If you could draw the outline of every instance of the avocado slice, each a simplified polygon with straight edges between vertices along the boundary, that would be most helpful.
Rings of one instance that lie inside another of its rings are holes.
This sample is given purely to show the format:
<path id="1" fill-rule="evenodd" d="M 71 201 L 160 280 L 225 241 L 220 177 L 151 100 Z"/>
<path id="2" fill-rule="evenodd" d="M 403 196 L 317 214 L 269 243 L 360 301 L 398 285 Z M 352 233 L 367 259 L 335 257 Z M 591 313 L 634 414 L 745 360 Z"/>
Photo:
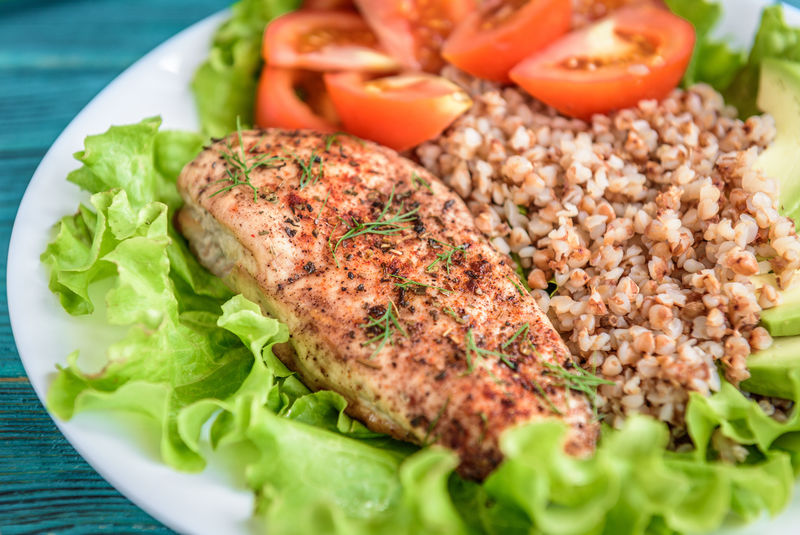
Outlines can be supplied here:
<path id="1" fill-rule="evenodd" d="M 800 334 L 800 273 L 796 276 L 790 286 L 784 290 L 779 290 L 774 274 L 770 273 L 750 277 L 756 289 L 768 284 L 773 286 L 778 291 L 781 301 L 777 307 L 763 310 L 761 314 L 761 323 L 773 337 L 793 336 Z"/>
<path id="2" fill-rule="evenodd" d="M 772 145 L 759 156 L 758 165 L 767 175 L 778 179 L 782 213 L 796 222 L 800 222 L 800 144 L 800 63 L 768 58 L 764 58 L 761 63 L 759 92 L 757 98 L 757 104 L 760 109 L 772 115 L 776 125 L 776 137 Z"/>
<path id="3" fill-rule="evenodd" d="M 757 103 L 760 109 L 771 114 L 774 118 L 777 132 L 773 144 L 760 155 L 757 164 L 764 173 L 777 179 L 779 183 L 781 212 L 794 220 L 796 225 L 800 222 L 800 142 L 800 63 L 770 58 L 765 58 L 761 62 L 759 92 L 757 98 Z M 796 283 L 785 290 L 779 290 L 781 301 L 780 305 L 762 312 L 762 323 L 772 336 L 789 336 L 800 335 L 800 283 Z M 774 276 L 768 274 L 756 276 L 752 279 L 757 288 L 764 284 L 771 284 L 777 288 Z"/>
<path id="4" fill-rule="evenodd" d="M 796 226 L 800 221 L 800 138 L 800 64 L 772 58 L 762 59 L 757 104 L 760 109 L 771 114 L 775 121 L 777 133 L 774 143 L 760 155 L 757 164 L 765 174 L 778 179 L 782 214 L 793 219 Z M 800 282 L 796 281 L 788 288 L 779 292 L 782 301 L 778 306 L 762 312 L 761 322 L 775 339 L 770 347 L 750 355 L 746 361 L 751 377 L 740 385 L 744 391 L 794 400 L 800 379 L 800 300 Z M 765 284 L 777 285 L 774 274 L 763 274 L 751 278 L 757 288 Z"/>
<path id="5" fill-rule="evenodd" d="M 800 373 L 800 336 L 776 338 L 771 346 L 748 356 L 747 361 L 747 366 L 751 376 L 740 384 L 741 389 L 754 393 L 787 399 L 795 399 L 795 382 L 790 375 Z"/>

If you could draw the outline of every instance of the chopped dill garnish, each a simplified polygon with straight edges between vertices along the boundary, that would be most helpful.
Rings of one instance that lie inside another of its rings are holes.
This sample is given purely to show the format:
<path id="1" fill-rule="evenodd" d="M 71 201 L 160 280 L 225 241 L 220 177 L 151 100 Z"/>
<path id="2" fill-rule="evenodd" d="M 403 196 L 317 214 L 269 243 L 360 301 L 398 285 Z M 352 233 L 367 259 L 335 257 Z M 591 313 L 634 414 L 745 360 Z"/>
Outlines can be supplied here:
<path id="1" fill-rule="evenodd" d="M 325 152 L 329 151 L 334 142 L 338 141 L 338 137 L 343 133 L 341 132 L 336 132 L 330 134 L 326 136 L 325 141 Z"/>
<path id="2" fill-rule="evenodd" d="M 484 439 L 487 431 L 488 425 L 488 418 L 486 414 L 482 411 L 478 413 L 482 423 L 482 429 L 481 433 L 479 437 L 479 442 L 483 442 Z"/>
<path id="3" fill-rule="evenodd" d="M 529 294 L 532 290 L 528 283 L 527 279 L 527 275 L 522 267 L 521 258 L 518 253 L 513 253 L 512 251 L 511 256 L 514 262 L 514 266 L 518 277 L 522 285 Z"/>
<path id="4" fill-rule="evenodd" d="M 555 280 L 556 279 L 550 279 L 552 280 L 548 281 L 548 286 L 546 290 L 548 294 L 549 297 L 553 297 L 557 292 L 559 287 Z"/>
<path id="5" fill-rule="evenodd" d="M 309 185 L 313 186 L 324 176 L 324 161 L 316 152 L 315 148 L 311 153 L 307 162 L 303 160 L 293 151 L 284 150 L 301 169 L 300 184 L 300 191 Z"/>
<path id="6" fill-rule="evenodd" d="M 390 274 L 391 277 L 397 278 L 403 281 L 402 283 L 394 283 L 395 286 L 401 288 L 405 290 L 409 290 L 412 286 L 428 288 L 434 289 L 439 291 L 446 295 L 450 295 L 451 291 L 437 286 L 419 282 L 399 275 L 394 274 Z"/>
<path id="7" fill-rule="evenodd" d="M 461 324 L 465 323 L 464 319 L 458 316 L 456 312 L 450 307 L 446 307 L 441 310 L 446 314 L 452 317 L 457 323 Z"/>
<path id="8" fill-rule="evenodd" d="M 330 195 L 330 191 L 328 191 L 321 206 L 317 216 L 314 220 L 314 224 L 317 224 L 327 204 Z"/>
<path id="9" fill-rule="evenodd" d="M 433 430 L 440 420 L 444 413 L 450 401 L 449 396 L 445 401 L 445 402 L 439 410 L 436 416 L 433 421 L 431 421 L 429 425 L 422 443 L 424 447 L 429 445 L 428 440 Z"/>
<path id="10" fill-rule="evenodd" d="M 553 402 L 539 382 L 532 378 L 529 379 L 539 395 L 545 400 L 552 412 L 558 415 L 562 415 L 562 412 Z"/>
<path id="11" fill-rule="evenodd" d="M 475 342 L 472 329 L 470 328 L 467 332 L 465 339 L 466 349 L 466 357 L 468 369 L 468 373 L 474 372 L 474 365 L 473 354 L 478 360 L 489 356 L 495 356 L 506 365 L 513 370 L 517 370 L 517 366 L 509 359 L 514 358 L 501 352 L 484 349 L 477 346 Z"/>
<path id="12" fill-rule="evenodd" d="M 370 359 L 380 352 L 387 342 L 392 343 L 392 338 L 398 331 L 405 337 L 409 336 L 400 324 L 396 314 L 394 312 L 397 306 L 389 299 L 385 311 L 380 317 L 371 317 L 367 323 L 358 325 L 368 331 L 379 331 L 379 333 L 368 340 L 364 341 L 361 345 L 364 346 L 379 342 L 378 346 L 369 357 Z"/>
<path id="13" fill-rule="evenodd" d="M 447 273 L 450 274 L 450 267 L 452 264 L 452 258 L 455 253 L 460 252 L 466 256 L 467 245 L 465 244 L 459 246 L 455 246 L 435 239 L 436 238 L 428 238 L 448 249 L 437 255 L 437 259 L 426 267 L 426 272 L 432 272 L 440 262 L 444 262 Z"/>
<path id="14" fill-rule="evenodd" d="M 478 347 L 475 344 L 472 330 L 471 328 L 467 331 L 466 338 L 466 346 L 465 350 L 466 354 L 466 359 L 468 368 L 468 372 L 471 373 L 474 369 L 472 358 L 472 352 L 475 352 L 477 356 L 481 355 L 475 351 Z"/>
<path id="15" fill-rule="evenodd" d="M 244 185 L 250 188 L 253 192 L 254 203 L 258 201 L 258 189 L 251 182 L 250 172 L 259 167 L 270 167 L 275 162 L 283 162 L 283 157 L 263 155 L 255 157 L 249 155 L 250 151 L 245 151 L 244 146 L 240 118 L 237 116 L 237 134 L 239 145 L 239 149 L 238 153 L 234 150 L 230 141 L 225 142 L 227 151 L 221 154 L 227 165 L 225 170 L 228 178 L 221 179 L 214 182 L 216 184 L 231 182 L 228 185 L 223 187 L 210 195 L 209 198 L 228 191 L 240 185 Z"/>
<path id="16" fill-rule="evenodd" d="M 339 142 L 341 144 L 338 137 L 345 136 L 350 137 L 354 139 L 359 142 L 362 146 L 365 145 L 364 140 L 354 135 L 347 132 L 339 131 L 327 135 L 325 139 L 325 152 L 329 151 L 332 146 L 335 142 Z"/>
<path id="17" fill-rule="evenodd" d="M 571 390 L 585 394 L 596 414 L 597 387 L 604 384 L 614 385 L 614 382 L 602 378 L 582 368 L 576 364 L 573 364 L 572 371 L 566 369 L 563 366 L 542 360 L 542 363 L 550 374 L 562 382 L 561 386 L 565 387 Z"/>
<path id="18" fill-rule="evenodd" d="M 392 235 L 413 227 L 405 224 L 414 220 L 417 216 L 418 207 L 404 212 L 402 203 L 399 209 L 394 216 L 387 218 L 387 214 L 393 202 L 395 189 L 393 185 L 390 196 L 379 215 L 375 221 L 363 223 L 352 218 L 352 226 L 345 220 L 340 217 L 340 221 L 346 225 L 348 229 L 336 242 L 334 246 L 330 248 L 330 236 L 329 239 L 329 246 L 337 267 L 340 267 L 336 254 L 339 247 L 344 241 L 366 234 Z"/>
<path id="19" fill-rule="evenodd" d="M 414 189 L 419 189 L 420 186 L 425 187 L 429 192 L 434 193 L 429 183 L 423 178 L 419 176 L 416 172 L 412 172 L 412 182 L 416 188 Z"/>
<path id="20" fill-rule="evenodd" d="M 518 282 L 513 279 L 512 277 L 506 275 L 507 281 L 508 279 L 517 290 L 520 295 L 524 297 L 526 295 L 525 292 Z"/>
<path id="21" fill-rule="evenodd" d="M 513 334 L 511 338 L 501 345 L 501 349 L 504 349 L 510 345 L 516 339 L 521 335 L 529 330 L 529 324 L 530 323 L 526 322 Z"/>
<path id="22" fill-rule="evenodd" d="M 343 219 L 339 218 L 340 219 L 333 228 L 327 239 L 328 247 L 332 254 L 336 267 L 339 268 L 340 266 L 335 254 L 334 245 L 332 241 L 333 234 L 341 223 Z"/>
<path id="23" fill-rule="evenodd" d="M 527 216 L 528 214 L 528 210 L 526 206 L 522 205 L 517 205 L 517 207 L 518 213 L 524 216 Z"/>

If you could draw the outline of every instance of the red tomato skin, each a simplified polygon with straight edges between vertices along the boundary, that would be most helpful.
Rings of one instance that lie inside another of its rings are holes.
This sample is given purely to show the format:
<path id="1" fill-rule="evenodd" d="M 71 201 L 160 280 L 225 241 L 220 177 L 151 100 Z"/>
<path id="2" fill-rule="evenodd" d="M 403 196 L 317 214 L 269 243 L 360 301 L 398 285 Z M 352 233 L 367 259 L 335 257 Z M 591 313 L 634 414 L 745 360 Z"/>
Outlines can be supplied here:
<path id="1" fill-rule="evenodd" d="M 440 56 L 440 49 L 445 38 L 461 19 L 476 10 L 477 0 L 354 0 L 359 10 L 380 40 L 384 48 L 408 70 L 438 72 L 444 64 Z M 424 22 L 430 20 L 430 15 L 418 12 L 426 7 L 432 7 L 441 12 L 442 19 L 438 22 L 443 26 L 451 27 L 443 30 L 444 36 L 434 35 L 426 31 L 432 42 L 426 44 L 421 41 L 421 35 L 417 33 L 413 16 L 417 16 Z"/>
<path id="2" fill-rule="evenodd" d="M 301 9 L 307 9 L 324 10 L 328 11 L 332 10 L 353 9 L 355 7 L 352 0 L 304 0 L 301 6 Z"/>
<path id="3" fill-rule="evenodd" d="M 480 9 L 467 16 L 455 29 L 445 43 L 442 50 L 443 57 L 459 68 L 479 78 L 502 82 L 510 82 L 509 71 L 523 59 L 538 50 L 543 49 L 570 29 L 572 11 L 571 0 L 531 0 L 508 19 L 496 27 L 488 30 L 480 30 L 487 17 L 487 11 L 496 6 L 498 2 L 488 2 Z"/>
<path id="4" fill-rule="evenodd" d="M 609 15 L 615 11 L 623 8 L 648 3 L 663 9 L 669 9 L 663 0 L 577 0 L 573 2 L 573 24 L 578 18 L 578 22 L 582 22 L 581 26 Z"/>
<path id="5" fill-rule="evenodd" d="M 460 93 L 458 103 L 454 100 L 452 94 L 441 94 L 425 96 L 418 94 L 408 98 L 400 96 L 389 96 L 365 90 L 366 77 L 358 73 L 326 73 L 324 77 L 326 87 L 347 132 L 363 138 L 372 140 L 398 151 L 406 150 L 437 136 L 457 117 L 471 106 L 471 102 L 464 92 L 455 88 Z"/>
<path id="6" fill-rule="evenodd" d="M 273 127 L 289 129 L 310 129 L 325 132 L 334 132 L 341 129 L 336 124 L 314 113 L 310 106 L 304 102 L 296 95 L 294 87 L 302 73 L 293 70 L 264 66 L 258 83 L 254 116 L 256 125 L 263 128 Z"/>
<path id="7" fill-rule="evenodd" d="M 356 70 L 370 72 L 391 72 L 399 69 L 399 63 L 382 49 L 378 41 L 362 18 L 356 12 L 345 10 L 328 11 L 322 10 L 300 10 L 282 15 L 269 23 L 265 29 L 262 48 L 262 56 L 269 66 L 320 71 L 335 70 Z M 317 29 L 328 29 L 340 32 L 343 36 L 352 35 L 367 35 L 374 41 L 374 46 L 347 44 L 328 47 L 314 51 L 298 51 L 297 40 Z"/>
<path id="8" fill-rule="evenodd" d="M 514 67 L 510 73 L 512 80 L 533 96 L 566 115 L 587 120 L 594 114 L 602 114 L 636 105 L 641 99 L 661 99 L 667 96 L 678 84 L 689 62 L 695 41 L 694 29 L 690 23 L 665 10 L 649 3 L 620 9 L 607 18 L 569 34 L 546 49 L 534 54 Z M 591 53 L 591 43 L 587 43 L 587 33 L 607 19 L 615 21 L 615 28 L 630 33 L 641 34 L 657 44 L 660 61 L 647 61 L 646 72 L 636 72 L 636 68 L 628 64 L 612 67 L 601 67 L 594 71 L 570 71 L 556 64 L 573 55 Z"/>

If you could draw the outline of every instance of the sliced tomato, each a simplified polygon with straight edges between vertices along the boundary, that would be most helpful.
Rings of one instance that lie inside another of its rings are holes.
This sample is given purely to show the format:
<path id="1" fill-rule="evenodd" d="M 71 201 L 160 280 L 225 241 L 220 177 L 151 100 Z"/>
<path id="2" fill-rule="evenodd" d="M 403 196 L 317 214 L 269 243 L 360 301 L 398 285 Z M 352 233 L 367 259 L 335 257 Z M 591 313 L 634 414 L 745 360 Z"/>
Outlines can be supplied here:
<path id="1" fill-rule="evenodd" d="M 510 75 L 513 80 L 533 96 L 567 115 L 581 118 L 635 105 L 641 99 L 659 99 L 665 97 L 679 82 L 688 64 L 695 40 L 695 33 L 691 24 L 667 11 L 651 5 L 641 5 L 618 10 L 608 17 L 571 33 L 544 50 L 531 56 L 512 69 Z"/>
<path id="2" fill-rule="evenodd" d="M 444 78 L 424 73 L 411 73 L 375 79 L 370 79 L 361 73 L 325 73 L 324 78 L 326 87 L 346 131 L 363 138 L 370 139 L 399 151 L 407 149 L 438 135 L 456 118 L 471 106 L 472 101 L 462 89 Z"/>
<path id="3" fill-rule="evenodd" d="M 581 26 L 588 22 L 602 18 L 621 8 L 640 4 L 649 3 L 663 8 L 667 8 L 662 0 L 575 0 L 573 3 L 573 24 L 578 22 Z"/>
<path id="4" fill-rule="evenodd" d="M 355 7 L 352 0 L 304 0 L 301 6 L 302 9 L 331 10 L 353 9 Z"/>
<path id="5" fill-rule="evenodd" d="M 458 22 L 475 10 L 476 0 L 355 0 L 356 5 L 387 51 L 399 60 L 402 65 L 410 70 L 423 70 L 429 72 L 438 72 L 444 64 L 439 52 L 443 43 Z"/>
<path id="6" fill-rule="evenodd" d="M 455 28 L 442 49 L 444 58 L 466 72 L 482 78 L 504 82 L 510 81 L 508 74 L 512 67 L 532 53 L 549 45 L 569 29 L 571 22 L 571 0 L 489 0 L 477 11 L 468 16 Z"/>
<path id="7" fill-rule="evenodd" d="M 273 20 L 266 28 L 263 41 L 263 56 L 269 66 L 323 71 L 328 70 L 353 70 L 373 72 L 389 72 L 398 70 L 399 66 L 398 62 L 383 51 L 375 35 L 357 13 L 348 11 L 331 11 L 301 10 L 286 14 Z"/>
<path id="8" fill-rule="evenodd" d="M 340 131 L 338 117 L 325 89 L 320 73 L 265 66 L 260 77 L 256 96 L 255 119 L 256 125 L 262 127 L 275 127 L 291 129 L 311 129 L 324 132 Z"/>

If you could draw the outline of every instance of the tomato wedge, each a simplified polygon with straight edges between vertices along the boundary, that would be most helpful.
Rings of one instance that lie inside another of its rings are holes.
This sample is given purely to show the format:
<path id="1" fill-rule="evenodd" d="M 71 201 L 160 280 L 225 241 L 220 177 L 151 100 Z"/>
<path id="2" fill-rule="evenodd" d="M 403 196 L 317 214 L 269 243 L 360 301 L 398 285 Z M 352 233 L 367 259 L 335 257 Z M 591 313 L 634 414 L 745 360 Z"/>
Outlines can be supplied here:
<path id="1" fill-rule="evenodd" d="M 573 3 L 573 26 L 577 21 L 580 26 L 582 26 L 589 22 L 602 18 L 621 8 L 641 4 L 648 3 L 663 8 L 668 9 L 662 0 L 575 0 Z"/>
<path id="2" fill-rule="evenodd" d="M 355 7 L 352 0 L 304 0 L 301 6 L 302 9 L 331 10 L 351 9 Z"/>
<path id="3" fill-rule="evenodd" d="M 444 64 L 440 54 L 442 44 L 457 23 L 476 8 L 476 0 L 355 0 L 356 5 L 387 51 L 395 57 L 409 70 L 438 72 Z"/>
<path id="4" fill-rule="evenodd" d="M 350 11 L 331 11 L 301 10 L 280 16 L 269 23 L 265 31 L 263 43 L 263 56 L 269 66 L 289 68 L 297 68 L 320 71 L 331 70 L 355 70 L 373 72 L 389 72 L 398 70 L 399 66 L 398 62 L 383 51 L 375 35 L 358 14 Z"/>
<path id="5" fill-rule="evenodd" d="M 257 90 L 255 113 L 256 125 L 262 127 L 277 127 L 291 129 L 312 129 L 324 132 L 331 132 L 340 130 L 336 113 L 326 91 L 320 74 L 304 71 L 265 66 L 262 71 Z M 308 95 L 308 99 L 304 102 L 298 94 Z"/>
<path id="6" fill-rule="evenodd" d="M 641 99 L 661 99 L 677 86 L 689 62 L 695 39 L 694 29 L 690 23 L 663 9 L 647 4 L 619 9 L 606 18 L 571 33 L 544 50 L 531 56 L 512 69 L 510 77 L 530 94 L 567 115 L 587 119 L 593 114 L 606 112 L 635 105 Z"/>
<path id="7" fill-rule="evenodd" d="M 571 22 L 571 0 L 490 0 L 478 10 L 467 16 L 455 29 L 447 40 L 442 50 L 443 57 L 461 69 L 480 78 L 505 82 L 510 81 L 508 74 L 512 67 L 532 53 L 549 45 L 569 29 Z"/>
<path id="8" fill-rule="evenodd" d="M 462 89 L 445 78 L 425 73 L 411 73 L 375 79 L 370 79 L 361 73 L 325 73 L 324 80 L 329 94 L 346 130 L 354 135 L 375 141 L 399 151 L 405 150 L 438 135 L 456 118 L 471 106 L 472 101 Z"/>

